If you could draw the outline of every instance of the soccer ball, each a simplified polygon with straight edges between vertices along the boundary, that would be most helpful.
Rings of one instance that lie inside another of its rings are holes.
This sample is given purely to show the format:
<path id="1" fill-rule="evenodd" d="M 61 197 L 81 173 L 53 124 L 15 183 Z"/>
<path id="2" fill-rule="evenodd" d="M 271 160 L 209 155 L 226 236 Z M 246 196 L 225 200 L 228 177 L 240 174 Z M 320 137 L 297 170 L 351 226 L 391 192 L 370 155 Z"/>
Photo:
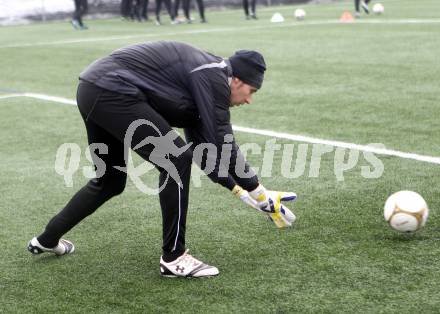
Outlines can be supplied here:
<path id="1" fill-rule="evenodd" d="M 294 15 L 297 20 L 303 20 L 305 18 L 306 14 L 306 13 L 303 9 L 299 8 L 295 10 Z"/>
<path id="2" fill-rule="evenodd" d="M 379 14 L 378 15 L 383 13 L 384 11 L 384 6 L 380 3 L 376 3 L 375 5 L 374 3 L 373 9 L 372 9 L 375 14 Z"/>
<path id="3" fill-rule="evenodd" d="M 386 201 L 384 208 L 384 218 L 394 230 L 401 232 L 413 232 L 422 228 L 425 224 L 427 220 L 429 211 L 427 204 L 423 198 L 418 193 L 411 191 L 400 191 L 391 195 Z"/>

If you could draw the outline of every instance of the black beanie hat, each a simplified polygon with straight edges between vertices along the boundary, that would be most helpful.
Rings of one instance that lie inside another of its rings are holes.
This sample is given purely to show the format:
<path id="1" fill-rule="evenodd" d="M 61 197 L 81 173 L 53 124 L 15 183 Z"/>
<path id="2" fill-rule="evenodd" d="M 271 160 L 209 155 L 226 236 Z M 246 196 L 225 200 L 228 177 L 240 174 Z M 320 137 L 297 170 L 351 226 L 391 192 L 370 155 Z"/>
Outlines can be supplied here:
<path id="1" fill-rule="evenodd" d="M 238 50 L 234 55 L 229 58 L 232 68 L 233 76 L 238 78 L 245 83 L 250 85 L 258 89 L 260 89 L 262 85 L 264 77 L 264 73 L 266 69 L 266 65 L 263 56 L 259 53 L 255 51 L 245 50 Z"/>

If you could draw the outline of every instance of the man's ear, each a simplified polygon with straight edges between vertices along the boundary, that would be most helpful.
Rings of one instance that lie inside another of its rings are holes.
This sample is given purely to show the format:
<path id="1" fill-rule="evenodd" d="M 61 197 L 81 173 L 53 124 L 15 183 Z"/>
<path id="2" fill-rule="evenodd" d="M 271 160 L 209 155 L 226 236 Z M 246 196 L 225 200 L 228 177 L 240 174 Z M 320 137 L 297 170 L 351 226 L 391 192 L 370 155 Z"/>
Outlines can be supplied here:
<path id="1" fill-rule="evenodd" d="M 238 78 L 237 77 L 233 77 L 232 80 L 235 85 L 239 87 L 240 86 L 244 83 Z"/>

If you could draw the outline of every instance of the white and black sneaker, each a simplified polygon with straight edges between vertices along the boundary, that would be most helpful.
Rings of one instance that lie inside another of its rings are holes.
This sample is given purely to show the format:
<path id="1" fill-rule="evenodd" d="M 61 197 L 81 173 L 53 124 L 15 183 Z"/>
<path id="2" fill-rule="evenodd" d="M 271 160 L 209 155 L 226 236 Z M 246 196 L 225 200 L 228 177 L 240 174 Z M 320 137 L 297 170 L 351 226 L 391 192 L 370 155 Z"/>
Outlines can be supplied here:
<path id="1" fill-rule="evenodd" d="M 162 276 L 167 277 L 193 277 L 197 278 L 204 277 L 212 277 L 218 275 L 219 271 L 216 267 L 208 265 L 188 254 L 188 250 L 186 250 L 185 253 L 175 260 L 171 262 L 166 263 L 161 256 L 160 263 L 160 272 Z"/>
<path id="2" fill-rule="evenodd" d="M 28 251 L 35 255 L 47 252 L 49 253 L 53 253 L 59 256 L 67 254 L 73 253 L 75 248 L 72 242 L 69 241 L 64 239 L 60 239 L 58 244 L 56 247 L 52 248 L 47 248 L 41 245 L 36 237 L 35 237 L 30 241 L 29 241 L 27 249 L 28 249 Z"/>

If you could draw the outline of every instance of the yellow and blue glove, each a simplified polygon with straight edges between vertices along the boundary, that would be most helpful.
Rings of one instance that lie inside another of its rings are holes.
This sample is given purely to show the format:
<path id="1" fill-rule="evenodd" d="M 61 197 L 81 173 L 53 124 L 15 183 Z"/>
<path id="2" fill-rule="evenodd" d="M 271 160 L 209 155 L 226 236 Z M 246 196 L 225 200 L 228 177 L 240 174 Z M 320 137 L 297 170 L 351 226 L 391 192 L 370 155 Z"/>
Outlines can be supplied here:
<path id="1" fill-rule="evenodd" d="M 260 209 L 256 200 L 255 200 L 249 195 L 248 191 L 245 190 L 238 185 L 235 185 L 235 186 L 232 191 L 233 194 L 237 197 L 243 202 L 248 205 L 254 208 L 255 209 L 260 211 Z"/>
<path id="2" fill-rule="evenodd" d="M 279 228 L 291 227 L 297 217 L 286 206 L 281 203 L 283 201 L 294 201 L 298 196 L 292 192 L 280 192 L 267 190 L 260 184 L 255 190 L 248 192 L 236 185 L 233 190 L 233 194 L 240 198 L 243 202 L 252 207 L 267 214 L 269 217 L 275 224 Z"/>

